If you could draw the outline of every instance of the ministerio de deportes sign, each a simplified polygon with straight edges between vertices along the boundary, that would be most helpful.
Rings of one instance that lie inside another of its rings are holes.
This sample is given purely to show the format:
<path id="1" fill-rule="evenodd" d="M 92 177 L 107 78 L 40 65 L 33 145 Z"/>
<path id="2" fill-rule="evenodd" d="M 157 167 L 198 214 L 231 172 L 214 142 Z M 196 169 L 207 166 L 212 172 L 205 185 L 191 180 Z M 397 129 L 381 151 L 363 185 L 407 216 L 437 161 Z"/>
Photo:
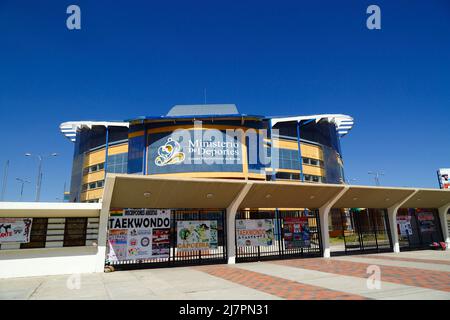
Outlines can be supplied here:
<path id="1" fill-rule="evenodd" d="M 247 150 L 247 160 L 249 164 L 266 165 L 270 159 L 268 155 L 268 148 L 264 148 L 264 140 L 265 136 L 259 133 L 255 130 L 250 132 L 246 131 L 230 129 L 223 130 L 213 129 L 201 130 L 194 128 L 195 129 L 178 130 L 152 134 L 149 137 L 148 160 L 148 172 L 155 174 L 190 172 L 242 172 L 243 166 L 244 151 Z M 244 140 L 246 149 L 243 148 L 243 142 Z"/>

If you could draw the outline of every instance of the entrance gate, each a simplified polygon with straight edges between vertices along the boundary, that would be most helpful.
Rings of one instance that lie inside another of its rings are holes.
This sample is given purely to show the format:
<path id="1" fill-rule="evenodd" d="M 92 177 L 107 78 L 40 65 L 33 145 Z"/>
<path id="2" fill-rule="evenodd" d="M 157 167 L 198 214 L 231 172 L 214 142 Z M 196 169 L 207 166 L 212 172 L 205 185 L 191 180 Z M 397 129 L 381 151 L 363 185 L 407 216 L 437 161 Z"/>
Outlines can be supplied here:
<path id="1" fill-rule="evenodd" d="M 170 210 L 170 228 L 169 235 L 170 247 L 167 257 L 147 259 L 128 259 L 117 261 L 112 261 L 106 260 L 106 265 L 110 265 L 119 270 L 130 269 L 150 268 L 155 267 L 165 267 L 195 265 L 206 264 L 219 264 L 227 262 L 226 239 L 226 234 L 225 211 L 220 209 L 202 209 L 198 210 L 192 209 L 174 209 Z M 201 250 L 192 250 L 186 251 L 178 248 L 177 240 L 177 236 L 179 232 L 179 227 L 183 221 L 193 221 L 197 222 L 204 221 L 215 221 L 217 225 L 217 248 Z M 116 210 L 116 212 L 124 211 L 122 209 Z M 108 228 L 108 238 L 110 234 L 110 230 Z"/>
<path id="2" fill-rule="evenodd" d="M 388 215 L 386 209 L 351 209 L 346 212 L 342 210 L 340 212 L 342 227 L 342 233 L 344 241 L 345 253 L 360 252 L 368 252 L 373 251 L 377 252 L 384 251 L 392 251 L 392 243 L 389 225 Z"/>
<path id="3" fill-rule="evenodd" d="M 399 242 L 401 250 L 416 249 L 427 249 L 431 243 L 443 241 L 443 237 L 440 219 L 437 209 L 400 209 L 397 214 L 397 225 L 399 237 Z"/>
<path id="4" fill-rule="evenodd" d="M 322 247 L 320 231 L 320 222 L 318 210 L 303 210 L 295 211 L 273 210 L 261 211 L 243 210 L 236 213 L 236 262 L 242 262 L 257 261 L 275 259 L 284 259 L 298 257 L 317 257 L 322 255 Z M 242 240 L 238 241 L 239 220 L 247 221 L 266 219 L 272 221 L 273 231 L 273 240 L 270 244 L 260 245 L 242 245 Z M 287 222 L 290 219 L 303 218 L 307 223 L 307 227 L 309 230 L 309 244 L 302 247 L 289 245 L 285 240 L 287 235 Z"/>

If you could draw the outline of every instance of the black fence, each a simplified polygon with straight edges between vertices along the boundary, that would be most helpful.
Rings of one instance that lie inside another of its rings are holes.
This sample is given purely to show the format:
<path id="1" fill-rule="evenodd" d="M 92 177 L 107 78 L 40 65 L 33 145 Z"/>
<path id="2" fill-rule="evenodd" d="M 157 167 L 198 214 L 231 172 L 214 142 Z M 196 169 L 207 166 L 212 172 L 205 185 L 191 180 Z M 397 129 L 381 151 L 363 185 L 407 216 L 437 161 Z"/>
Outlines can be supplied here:
<path id="1" fill-rule="evenodd" d="M 323 251 L 322 246 L 320 230 L 320 222 L 318 210 L 303 210 L 293 211 L 273 210 L 261 211 L 244 210 L 237 213 L 236 220 L 247 220 L 268 219 L 272 221 L 274 237 L 271 245 L 264 245 L 252 246 L 254 245 L 239 246 L 237 233 L 236 236 L 236 262 L 244 262 L 303 257 L 314 257 L 321 256 Z M 303 218 L 307 218 L 309 231 L 309 245 L 301 247 L 294 247 L 287 245 L 285 237 L 285 219 L 290 218 Z"/>
<path id="2" fill-rule="evenodd" d="M 226 239 L 226 234 L 225 211 L 217 209 L 203 209 L 199 210 L 185 209 L 178 209 L 176 210 L 170 210 L 170 231 L 169 236 L 170 244 L 170 248 L 168 257 L 147 259 L 111 261 L 106 260 L 106 265 L 112 265 L 117 270 L 162 267 L 185 266 L 207 264 L 219 264 L 227 262 Z M 218 239 L 217 248 L 211 249 L 188 251 L 181 250 L 177 248 L 177 234 L 179 231 L 177 227 L 179 221 L 217 221 L 217 233 Z"/>
<path id="3" fill-rule="evenodd" d="M 345 253 L 372 252 L 385 252 L 392 250 L 392 244 L 389 221 L 387 211 L 384 209 L 351 209 L 347 212 L 340 211 L 342 222 L 342 232 L 345 249 Z"/>
<path id="4" fill-rule="evenodd" d="M 409 230 L 403 230 L 403 235 L 401 230 L 398 230 L 399 238 L 399 242 L 401 250 L 408 250 L 429 249 L 431 243 L 443 241 L 443 235 L 438 210 L 434 209 L 400 209 L 397 215 L 397 223 L 401 220 L 405 220 L 409 222 L 410 226 Z"/>

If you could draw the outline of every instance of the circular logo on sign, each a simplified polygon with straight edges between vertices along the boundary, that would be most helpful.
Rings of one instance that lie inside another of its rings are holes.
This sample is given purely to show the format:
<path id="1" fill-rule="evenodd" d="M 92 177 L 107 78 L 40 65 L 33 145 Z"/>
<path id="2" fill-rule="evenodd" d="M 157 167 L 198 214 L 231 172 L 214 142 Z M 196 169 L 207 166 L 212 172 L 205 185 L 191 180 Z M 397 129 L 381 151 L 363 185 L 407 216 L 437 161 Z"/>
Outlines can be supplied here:
<path id="1" fill-rule="evenodd" d="M 150 239 L 147 237 L 145 237 L 141 239 L 141 245 L 144 247 L 148 246 L 150 243 Z"/>

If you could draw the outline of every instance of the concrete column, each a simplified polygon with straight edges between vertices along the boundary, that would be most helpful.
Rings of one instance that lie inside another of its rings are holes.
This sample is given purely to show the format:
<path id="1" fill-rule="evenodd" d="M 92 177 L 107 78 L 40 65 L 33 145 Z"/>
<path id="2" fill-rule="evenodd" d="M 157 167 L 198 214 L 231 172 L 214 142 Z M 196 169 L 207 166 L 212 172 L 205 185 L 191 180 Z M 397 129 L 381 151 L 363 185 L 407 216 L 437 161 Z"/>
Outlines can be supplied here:
<path id="1" fill-rule="evenodd" d="M 397 229 L 397 224 L 396 220 L 397 212 L 399 208 L 399 206 L 395 206 L 395 207 L 388 208 L 388 213 L 389 225 L 391 234 L 391 238 L 393 247 L 393 252 L 398 253 L 400 252 L 399 239 Z"/>
<path id="2" fill-rule="evenodd" d="M 323 257 L 328 258 L 331 256 L 329 237 L 329 219 L 328 219 L 331 208 L 330 208 L 323 207 L 319 209 L 319 215 L 320 219 L 321 231 L 323 250 Z"/>
<path id="3" fill-rule="evenodd" d="M 226 210 L 227 235 L 227 246 L 228 264 L 235 264 L 236 252 L 235 222 L 236 214 L 238 210 L 240 205 L 250 189 L 253 183 L 249 181 L 246 184 L 235 199 L 232 202 Z"/>
<path id="4" fill-rule="evenodd" d="M 105 187 L 103 196 L 102 201 L 102 208 L 100 213 L 99 222 L 98 234 L 97 253 L 96 261 L 95 272 L 104 272 L 106 253 L 107 237 L 108 227 L 107 227 L 109 216 L 110 207 L 115 181 L 115 176 L 112 176 L 108 173 L 105 180 Z"/>
<path id="5" fill-rule="evenodd" d="M 323 250 L 323 257 L 330 258 L 331 254 L 330 244 L 329 239 L 329 220 L 328 222 L 329 213 L 334 204 L 349 190 L 349 186 L 346 186 L 334 197 L 321 207 L 319 209 L 319 214 L 321 229 L 321 235 Z"/>
<path id="6" fill-rule="evenodd" d="M 398 238 L 397 225 L 397 218 L 396 220 L 398 210 L 404 204 L 418 192 L 417 188 L 408 196 L 394 205 L 389 208 L 387 208 L 388 214 L 389 222 L 391 237 L 393 248 L 393 252 L 398 253 L 400 252 L 399 237 Z"/>
<path id="7" fill-rule="evenodd" d="M 448 229 L 448 224 L 447 215 L 450 209 L 450 204 L 447 204 L 447 205 L 440 208 L 439 209 L 439 217 L 441 222 L 441 226 L 443 237 L 444 240 L 446 244 L 447 250 L 450 250 L 449 245 L 450 247 L 450 237 Z"/>

